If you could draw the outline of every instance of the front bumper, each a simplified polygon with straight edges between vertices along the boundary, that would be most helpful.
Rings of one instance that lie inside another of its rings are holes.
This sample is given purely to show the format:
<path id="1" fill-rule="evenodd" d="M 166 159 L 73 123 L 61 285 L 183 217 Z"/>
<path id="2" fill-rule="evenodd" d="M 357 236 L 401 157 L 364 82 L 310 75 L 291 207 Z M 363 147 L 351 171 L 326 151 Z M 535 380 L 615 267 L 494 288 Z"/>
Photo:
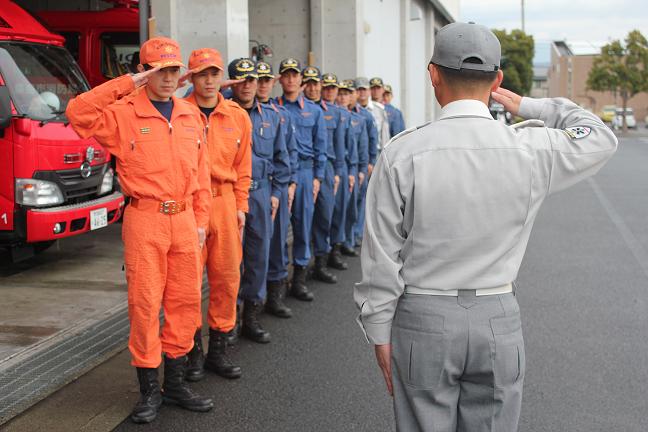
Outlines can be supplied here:
<path id="1" fill-rule="evenodd" d="M 84 233 L 90 231 L 90 212 L 97 209 L 106 208 L 108 215 L 108 224 L 115 222 L 120 218 L 124 205 L 124 196 L 119 192 L 114 192 L 113 194 L 78 204 L 41 209 L 29 209 L 26 213 L 27 243 L 31 243 L 54 240 Z M 54 234 L 54 228 L 57 223 L 62 226 L 61 233 Z"/>

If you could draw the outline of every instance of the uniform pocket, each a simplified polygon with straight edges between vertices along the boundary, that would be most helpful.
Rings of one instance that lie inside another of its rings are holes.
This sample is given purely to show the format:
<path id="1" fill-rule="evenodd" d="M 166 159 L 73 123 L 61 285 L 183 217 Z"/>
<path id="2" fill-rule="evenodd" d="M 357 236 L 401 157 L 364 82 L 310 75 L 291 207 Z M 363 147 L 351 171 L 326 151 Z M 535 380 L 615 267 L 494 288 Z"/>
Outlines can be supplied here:
<path id="1" fill-rule="evenodd" d="M 407 385 L 413 388 L 428 390 L 436 388 L 439 384 L 444 371 L 444 359 L 446 355 L 446 344 L 444 335 L 440 334 L 422 332 L 394 327 L 392 333 L 393 360 L 400 379 Z"/>
<path id="2" fill-rule="evenodd" d="M 139 138 L 135 139 L 131 139 L 129 148 L 127 150 L 126 165 L 136 171 L 137 175 L 149 175 L 167 171 L 170 166 L 170 159 L 167 153 L 166 143 L 163 143 L 155 139 L 146 139 Z"/>
<path id="3" fill-rule="evenodd" d="M 193 137 L 184 137 L 179 140 L 178 149 L 179 160 L 182 166 L 185 175 L 194 175 L 197 173 L 198 163 L 198 157 L 199 147 L 204 144 L 200 139 Z"/>
<path id="4" fill-rule="evenodd" d="M 490 321 L 494 339 L 492 357 L 495 386 L 498 388 L 506 388 L 516 383 L 520 380 L 524 378 L 525 370 L 525 357 L 524 344 L 521 326 L 520 314 L 508 316 L 493 318 Z"/>

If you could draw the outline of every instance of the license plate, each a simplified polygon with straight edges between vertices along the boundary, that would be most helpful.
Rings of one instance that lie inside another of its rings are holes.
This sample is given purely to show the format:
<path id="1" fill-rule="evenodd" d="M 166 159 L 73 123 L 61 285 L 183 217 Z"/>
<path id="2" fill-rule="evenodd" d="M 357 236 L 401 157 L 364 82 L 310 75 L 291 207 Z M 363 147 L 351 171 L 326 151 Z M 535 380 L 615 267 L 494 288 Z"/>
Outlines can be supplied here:
<path id="1" fill-rule="evenodd" d="M 107 215 L 107 208 L 100 208 L 102 209 L 97 209 L 90 212 L 90 230 L 94 230 L 108 226 Z"/>

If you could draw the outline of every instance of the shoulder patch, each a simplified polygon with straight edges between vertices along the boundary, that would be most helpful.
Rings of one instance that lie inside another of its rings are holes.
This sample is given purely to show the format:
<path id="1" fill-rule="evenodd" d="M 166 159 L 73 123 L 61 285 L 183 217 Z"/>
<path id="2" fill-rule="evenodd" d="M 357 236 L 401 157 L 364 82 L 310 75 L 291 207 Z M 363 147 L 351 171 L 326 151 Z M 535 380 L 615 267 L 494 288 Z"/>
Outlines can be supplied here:
<path id="1" fill-rule="evenodd" d="M 587 137 L 591 132 L 591 128 L 586 126 L 573 126 L 575 127 L 570 127 L 563 129 L 563 132 L 573 139 L 579 139 Z"/>
<path id="2" fill-rule="evenodd" d="M 541 120 L 533 119 L 529 119 L 531 120 L 526 120 L 509 126 L 513 129 L 521 129 L 529 127 L 544 127 L 545 125 L 543 121 Z"/>

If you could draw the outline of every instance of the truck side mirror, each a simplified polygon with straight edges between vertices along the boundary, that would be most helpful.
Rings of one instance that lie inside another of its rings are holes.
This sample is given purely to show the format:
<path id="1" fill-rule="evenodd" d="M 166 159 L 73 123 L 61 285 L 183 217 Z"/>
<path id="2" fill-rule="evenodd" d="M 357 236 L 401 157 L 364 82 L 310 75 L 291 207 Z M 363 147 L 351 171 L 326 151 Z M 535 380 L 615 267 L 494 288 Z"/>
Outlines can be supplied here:
<path id="1" fill-rule="evenodd" d="M 10 126 L 12 116 L 10 96 L 9 95 L 8 88 L 5 86 L 0 86 L 0 130 L 4 130 L 6 128 Z"/>

